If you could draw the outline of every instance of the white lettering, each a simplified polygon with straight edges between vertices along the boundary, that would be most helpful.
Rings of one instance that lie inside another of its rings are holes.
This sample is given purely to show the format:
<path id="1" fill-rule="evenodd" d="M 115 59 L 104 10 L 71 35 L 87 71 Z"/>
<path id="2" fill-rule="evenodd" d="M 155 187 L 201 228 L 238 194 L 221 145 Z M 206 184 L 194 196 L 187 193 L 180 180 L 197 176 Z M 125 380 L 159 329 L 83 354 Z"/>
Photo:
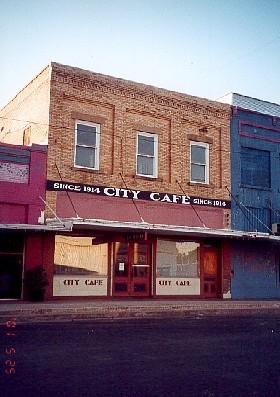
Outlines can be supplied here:
<path id="1" fill-rule="evenodd" d="M 95 193 L 99 194 L 100 193 L 100 189 L 98 187 L 96 188 L 88 186 L 84 186 L 83 189 L 84 192 L 91 193 Z"/>
<path id="2" fill-rule="evenodd" d="M 177 200 L 182 200 L 182 197 L 181 196 L 173 195 L 172 198 L 173 196 L 173 201 L 172 199 L 173 203 L 177 203 L 179 201 Z"/>
<path id="3" fill-rule="evenodd" d="M 188 196 L 182 196 L 182 204 L 190 204 L 190 197 Z"/>
<path id="4" fill-rule="evenodd" d="M 197 198 L 193 200 L 194 204 L 203 205 L 207 205 L 212 206 L 212 200 L 205 199 L 199 198 Z"/>
<path id="5" fill-rule="evenodd" d="M 108 196 L 114 196 L 115 194 L 115 189 L 113 188 L 105 188 L 104 190 L 104 194 Z"/>
<path id="6" fill-rule="evenodd" d="M 160 200 L 159 193 L 151 193 L 150 196 L 151 200 L 155 201 L 159 201 Z M 157 196 L 159 197 L 156 197 Z"/>
<path id="7" fill-rule="evenodd" d="M 131 190 L 131 191 L 133 194 L 133 199 L 138 199 L 138 195 L 140 192 L 141 191 L 137 191 Z"/>
<path id="8" fill-rule="evenodd" d="M 128 198 L 128 193 L 132 191 L 125 189 L 120 189 L 120 192 L 124 193 L 122 195 L 123 198 Z"/>
<path id="9" fill-rule="evenodd" d="M 65 185 L 65 189 L 73 191 L 81 191 L 81 187 L 80 186 L 76 186 L 72 185 L 68 184 L 70 185 Z"/>
<path id="10" fill-rule="evenodd" d="M 172 201 L 169 196 L 168 194 L 165 194 L 163 198 L 160 200 L 163 202 L 167 201 L 168 202 L 172 202 Z"/>

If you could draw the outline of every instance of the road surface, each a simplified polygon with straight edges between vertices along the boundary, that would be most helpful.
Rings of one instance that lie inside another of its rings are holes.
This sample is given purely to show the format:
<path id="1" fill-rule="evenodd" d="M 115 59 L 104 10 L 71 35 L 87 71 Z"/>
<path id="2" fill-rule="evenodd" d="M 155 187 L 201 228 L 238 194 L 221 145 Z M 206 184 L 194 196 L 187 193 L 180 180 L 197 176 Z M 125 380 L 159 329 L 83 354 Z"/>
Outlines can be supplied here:
<path id="1" fill-rule="evenodd" d="M 0 327 L 2 350 L 1 397 L 150 397 L 280 397 L 280 316 L 224 316 L 210 317 L 199 315 L 193 317 L 168 319 L 138 319 L 41 323 L 19 324 L 11 319 L 10 323 Z"/>

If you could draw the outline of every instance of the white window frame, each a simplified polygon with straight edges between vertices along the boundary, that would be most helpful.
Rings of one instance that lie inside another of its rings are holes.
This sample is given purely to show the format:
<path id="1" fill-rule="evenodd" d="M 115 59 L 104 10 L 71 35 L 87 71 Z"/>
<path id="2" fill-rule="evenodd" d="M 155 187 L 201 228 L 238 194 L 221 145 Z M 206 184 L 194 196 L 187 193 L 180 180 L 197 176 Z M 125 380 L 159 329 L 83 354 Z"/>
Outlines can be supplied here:
<path id="1" fill-rule="evenodd" d="M 137 135 L 136 162 L 136 175 L 151 178 L 157 178 L 158 174 L 158 135 L 156 134 L 139 131 L 137 131 Z M 138 148 L 139 136 L 145 136 L 150 138 L 152 137 L 154 141 L 154 155 L 152 156 L 139 153 Z M 143 174 L 138 172 L 138 156 L 150 158 L 154 159 L 153 160 L 153 173 L 151 174 Z"/>
<path id="2" fill-rule="evenodd" d="M 190 142 L 190 182 L 195 183 L 205 184 L 209 184 L 209 145 L 208 143 L 200 142 L 192 141 L 194 142 Z M 192 146 L 196 146 L 201 147 L 205 149 L 205 165 L 204 163 L 194 162 L 192 159 L 191 152 L 192 154 Z M 204 181 L 192 180 L 192 167 L 193 165 L 197 165 L 204 166 L 205 168 L 204 177 Z"/>
<path id="3" fill-rule="evenodd" d="M 99 162 L 100 142 L 100 124 L 90 122 L 86 122 L 81 120 L 76 120 L 75 125 L 75 140 L 74 161 L 74 166 L 78 168 L 83 168 L 90 169 L 99 170 Z M 78 132 L 77 125 L 79 124 L 96 128 L 96 142 L 95 146 L 83 145 L 78 145 L 77 140 L 77 130 Z M 76 150 L 78 146 L 80 147 L 91 148 L 96 151 L 95 152 L 95 162 L 94 167 L 89 167 L 77 164 L 76 160 L 77 160 L 76 154 Z"/>

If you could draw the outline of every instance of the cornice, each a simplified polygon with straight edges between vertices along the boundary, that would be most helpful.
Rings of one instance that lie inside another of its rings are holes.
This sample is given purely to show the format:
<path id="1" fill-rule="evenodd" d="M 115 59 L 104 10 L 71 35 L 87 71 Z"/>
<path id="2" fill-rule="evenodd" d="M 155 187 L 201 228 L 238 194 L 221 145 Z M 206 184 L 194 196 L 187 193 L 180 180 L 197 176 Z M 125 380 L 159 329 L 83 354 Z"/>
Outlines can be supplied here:
<path id="1" fill-rule="evenodd" d="M 75 88 L 80 88 L 97 91 L 107 94 L 143 102 L 147 102 L 153 105 L 158 105 L 187 112 L 193 112 L 198 113 L 203 116 L 206 116 L 225 119 L 230 117 L 230 105 L 220 104 L 206 99 L 190 96 L 186 94 L 179 93 L 147 85 L 96 73 L 57 64 L 53 64 L 52 81 L 57 83 L 68 84 Z"/>

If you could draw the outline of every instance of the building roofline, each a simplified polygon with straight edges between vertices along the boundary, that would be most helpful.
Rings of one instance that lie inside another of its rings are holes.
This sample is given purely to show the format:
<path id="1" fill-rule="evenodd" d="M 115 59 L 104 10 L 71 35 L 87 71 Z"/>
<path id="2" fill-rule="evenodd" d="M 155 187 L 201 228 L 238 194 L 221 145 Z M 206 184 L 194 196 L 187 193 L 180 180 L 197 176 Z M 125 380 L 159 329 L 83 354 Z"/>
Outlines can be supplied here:
<path id="1" fill-rule="evenodd" d="M 50 62 L 48 65 L 47 65 L 38 73 L 27 83 L 5 104 L 4 105 L 1 109 L 0 107 L 0 112 L 1 112 L 13 101 L 31 84 L 42 74 L 48 69 L 50 68 L 51 64 Z"/>
<path id="2" fill-rule="evenodd" d="M 233 92 L 230 92 L 216 99 L 216 101 L 223 103 L 229 104 L 231 107 L 259 114 L 263 114 L 271 116 L 280 117 L 280 105 L 274 102 L 271 102 L 253 97 L 248 96 Z"/>
<path id="3" fill-rule="evenodd" d="M 152 84 L 148 84 L 110 75 L 97 72 L 88 69 L 84 69 L 77 67 L 63 64 L 56 62 L 51 62 L 51 69 L 56 67 L 58 68 L 71 70 L 74 74 L 75 71 L 82 73 L 107 79 L 117 81 L 121 84 L 126 84 L 130 86 L 135 88 L 137 87 L 141 89 L 149 89 L 160 95 L 172 94 L 179 100 L 184 100 L 188 101 L 193 104 L 204 105 L 208 104 L 213 103 L 223 111 L 228 111 L 230 105 L 211 99 L 197 96 L 193 95 L 183 92 L 176 91 L 162 87 L 158 87 Z"/>

